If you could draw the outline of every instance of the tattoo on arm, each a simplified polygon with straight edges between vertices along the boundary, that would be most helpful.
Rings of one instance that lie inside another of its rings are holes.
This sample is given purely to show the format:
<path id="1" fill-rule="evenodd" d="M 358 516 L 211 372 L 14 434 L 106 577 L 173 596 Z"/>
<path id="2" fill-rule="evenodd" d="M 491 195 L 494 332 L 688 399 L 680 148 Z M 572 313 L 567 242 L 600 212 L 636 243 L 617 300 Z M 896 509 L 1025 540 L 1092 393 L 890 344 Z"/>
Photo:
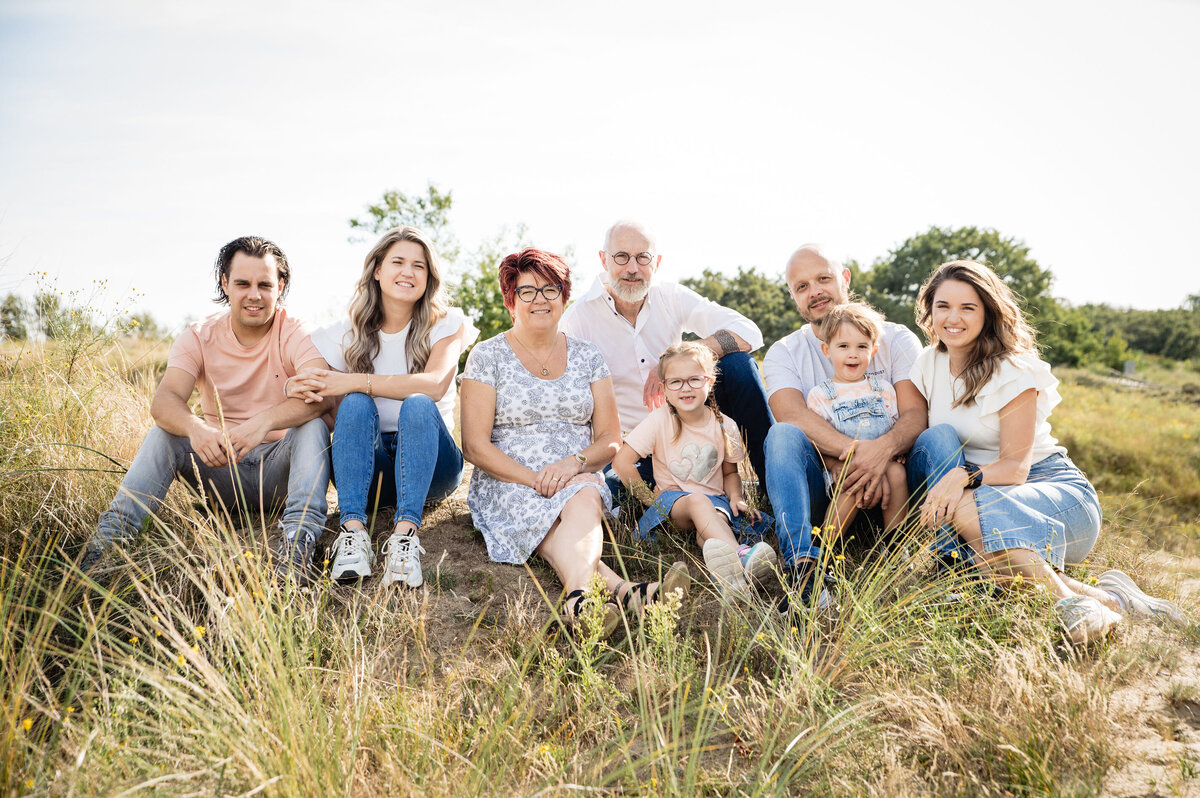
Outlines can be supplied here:
<path id="1" fill-rule="evenodd" d="M 713 333 L 713 337 L 716 342 L 721 348 L 721 357 L 740 351 L 740 348 L 733 336 L 727 329 L 720 329 Z"/>

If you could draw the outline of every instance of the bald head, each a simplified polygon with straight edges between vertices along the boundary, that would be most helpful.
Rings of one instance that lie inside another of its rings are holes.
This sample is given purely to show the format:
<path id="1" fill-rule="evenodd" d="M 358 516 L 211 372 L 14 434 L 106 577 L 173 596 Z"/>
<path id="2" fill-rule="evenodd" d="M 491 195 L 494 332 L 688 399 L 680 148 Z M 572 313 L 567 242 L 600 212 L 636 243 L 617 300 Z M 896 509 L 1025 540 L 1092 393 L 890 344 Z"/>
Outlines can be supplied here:
<path id="1" fill-rule="evenodd" d="M 645 246 L 637 251 L 656 251 L 656 238 L 652 231 L 645 225 L 635 220 L 621 219 L 613 224 L 606 233 L 604 243 L 604 250 L 611 252 L 616 252 L 613 248 L 616 239 L 632 235 L 639 237 Z"/>
<path id="2" fill-rule="evenodd" d="M 825 255 L 817 244 L 807 244 L 795 251 L 788 262 L 785 273 L 789 292 L 802 318 L 809 322 L 820 321 L 832 307 L 849 302 L 849 290 L 850 272 L 836 259 Z"/>

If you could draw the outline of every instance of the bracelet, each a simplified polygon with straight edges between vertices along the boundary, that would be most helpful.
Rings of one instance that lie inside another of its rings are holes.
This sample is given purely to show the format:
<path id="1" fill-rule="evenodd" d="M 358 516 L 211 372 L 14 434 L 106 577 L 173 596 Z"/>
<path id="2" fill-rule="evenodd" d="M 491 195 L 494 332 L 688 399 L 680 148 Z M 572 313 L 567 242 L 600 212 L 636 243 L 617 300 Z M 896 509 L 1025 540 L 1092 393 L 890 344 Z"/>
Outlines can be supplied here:
<path id="1" fill-rule="evenodd" d="M 289 398 L 288 393 L 290 382 L 293 377 L 287 377 L 283 385 L 283 390 L 285 398 Z"/>
<path id="2" fill-rule="evenodd" d="M 982 482 L 982 473 L 980 467 L 969 462 L 965 462 L 961 467 L 967 474 L 968 478 L 965 489 L 973 490 L 981 486 Z"/>
<path id="3" fill-rule="evenodd" d="M 366 372 L 366 392 L 369 397 L 373 399 L 373 393 L 371 381 L 371 374 Z"/>
<path id="4" fill-rule="evenodd" d="M 721 348 L 721 356 L 723 357 L 732 353 L 739 352 L 740 348 L 731 333 L 724 329 L 718 329 L 713 335 L 714 340 L 718 343 Z"/>

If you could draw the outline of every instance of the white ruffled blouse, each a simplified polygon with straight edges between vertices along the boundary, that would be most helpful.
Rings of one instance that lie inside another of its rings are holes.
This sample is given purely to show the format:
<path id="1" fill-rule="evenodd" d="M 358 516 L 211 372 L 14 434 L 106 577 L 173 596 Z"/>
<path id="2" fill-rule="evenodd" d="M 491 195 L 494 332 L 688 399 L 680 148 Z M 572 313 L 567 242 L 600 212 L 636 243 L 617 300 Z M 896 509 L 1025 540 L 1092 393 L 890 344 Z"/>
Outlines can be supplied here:
<path id="1" fill-rule="evenodd" d="M 954 427 L 964 445 L 964 455 L 968 461 L 981 465 L 999 460 L 1000 444 L 1000 421 L 1005 407 L 1015 398 L 1031 387 L 1037 391 L 1035 428 L 1031 463 L 1036 463 L 1056 453 L 1066 453 L 1065 447 L 1060 446 L 1052 435 L 1048 417 L 1061 400 L 1057 387 L 1059 382 L 1051 372 L 1049 364 L 1032 354 L 1015 354 L 1005 359 L 991 379 L 979 392 L 973 404 L 951 407 L 955 397 L 964 390 L 961 380 L 950 376 L 949 355 L 931 346 L 924 349 L 914 364 L 910 377 L 926 400 L 929 408 L 929 427 L 946 423 Z"/>

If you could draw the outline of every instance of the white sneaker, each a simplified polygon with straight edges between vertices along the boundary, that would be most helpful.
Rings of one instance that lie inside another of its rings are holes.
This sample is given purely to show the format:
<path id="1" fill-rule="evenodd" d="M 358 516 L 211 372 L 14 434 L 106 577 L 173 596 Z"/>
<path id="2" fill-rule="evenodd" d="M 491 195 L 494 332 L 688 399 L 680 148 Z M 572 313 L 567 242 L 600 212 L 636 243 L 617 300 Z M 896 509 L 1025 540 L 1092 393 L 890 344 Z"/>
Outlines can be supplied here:
<path id="1" fill-rule="evenodd" d="M 745 569 L 735 547 L 714 538 L 704 542 L 702 552 L 706 566 L 715 579 L 722 596 L 726 600 L 745 598 L 749 592 Z"/>
<path id="2" fill-rule="evenodd" d="M 1127 574 L 1119 570 L 1110 570 L 1101 575 L 1098 580 L 1097 587 L 1102 590 L 1114 594 L 1119 597 L 1125 609 L 1126 615 L 1133 620 L 1164 621 L 1182 627 L 1187 625 L 1186 617 L 1176 604 L 1167 600 L 1146 595 Z"/>
<path id="3" fill-rule="evenodd" d="M 372 574 L 371 564 L 373 559 L 369 534 L 365 529 L 348 529 L 342 526 L 342 530 L 335 540 L 332 548 L 333 560 L 331 570 L 331 578 L 336 581 L 351 581 L 368 577 Z"/>
<path id="4" fill-rule="evenodd" d="M 1104 638 L 1121 620 L 1121 616 L 1106 607 L 1095 599 L 1083 596 L 1072 596 L 1056 602 L 1054 608 L 1072 643 L 1079 645 Z"/>
<path id="5" fill-rule="evenodd" d="M 768 544 L 764 542 L 758 542 L 748 549 L 744 555 L 740 555 L 744 570 L 748 579 L 755 582 L 761 582 L 774 574 L 777 555 L 774 549 Z"/>
<path id="6" fill-rule="evenodd" d="M 406 535 L 401 533 L 392 533 L 381 549 L 386 558 L 385 571 L 381 579 L 381 585 L 385 587 L 392 584 L 398 584 L 412 588 L 420 587 L 423 583 L 420 555 L 426 552 L 419 544 L 419 537 L 415 534 Z"/>

